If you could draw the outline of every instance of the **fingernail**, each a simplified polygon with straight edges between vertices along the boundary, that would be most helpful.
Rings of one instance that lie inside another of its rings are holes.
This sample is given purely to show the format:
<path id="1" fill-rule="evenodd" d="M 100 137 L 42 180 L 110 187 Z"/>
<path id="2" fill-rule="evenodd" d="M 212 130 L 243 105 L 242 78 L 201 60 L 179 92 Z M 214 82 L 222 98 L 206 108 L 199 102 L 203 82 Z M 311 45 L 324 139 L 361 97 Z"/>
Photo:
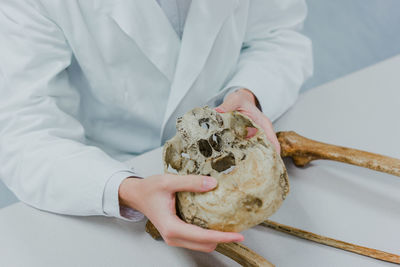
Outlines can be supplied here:
<path id="1" fill-rule="evenodd" d="M 224 113 L 225 111 L 226 110 L 220 107 L 218 107 L 214 109 L 216 110 L 216 111 L 220 113 Z"/>
<path id="2" fill-rule="evenodd" d="M 233 242 L 240 242 L 244 241 L 244 236 L 240 237 L 242 238 L 239 238 Z"/>
<path id="3" fill-rule="evenodd" d="M 203 185 L 202 185 L 204 190 L 209 190 L 215 188 L 217 185 L 217 181 L 216 179 L 212 177 L 207 176 L 203 178 Z"/>

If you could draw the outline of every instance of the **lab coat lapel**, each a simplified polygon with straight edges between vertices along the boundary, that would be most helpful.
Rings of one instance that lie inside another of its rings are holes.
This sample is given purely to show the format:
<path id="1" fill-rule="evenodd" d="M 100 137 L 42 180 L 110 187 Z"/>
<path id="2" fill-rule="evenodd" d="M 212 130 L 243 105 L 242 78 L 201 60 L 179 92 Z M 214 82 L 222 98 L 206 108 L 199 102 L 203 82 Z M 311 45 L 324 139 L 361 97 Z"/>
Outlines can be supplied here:
<path id="1" fill-rule="evenodd" d="M 180 40 L 163 11 L 155 0 L 136 0 L 132 1 L 120 0 L 113 0 L 110 5 L 109 15 L 129 37 L 133 39 L 143 52 L 160 71 L 172 82 L 176 67 L 180 46 Z"/>
<path id="2" fill-rule="evenodd" d="M 163 131 L 168 120 L 189 89 L 190 89 L 203 68 L 217 36 L 224 22 L 238 4 L 237 0 L 193 0 L 187 17 L 181 44 L 181 48 L 174 78 L 168 102 L 163 124 Z"/>

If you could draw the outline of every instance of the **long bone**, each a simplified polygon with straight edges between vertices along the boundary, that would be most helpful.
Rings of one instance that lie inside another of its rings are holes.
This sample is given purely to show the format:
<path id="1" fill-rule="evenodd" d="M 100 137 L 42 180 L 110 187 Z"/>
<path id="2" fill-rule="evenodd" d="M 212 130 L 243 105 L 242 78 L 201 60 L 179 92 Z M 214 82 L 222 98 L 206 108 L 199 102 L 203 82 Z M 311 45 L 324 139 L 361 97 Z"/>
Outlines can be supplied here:
<path id="1" fill-rule="evenodd" d="M 274 267 L 274 265 L 247 247 L 239 243 L 234 242 L 230 243 L 221 243 L 217 245 L 216 251 L 230 258 L 238 263 L 243 266 L 250 267 Z M 146 224 L 146 232 L 150 234 L 155 240 L 162 239 L 162 237 L 154 225 L 153 225 L 149 219 Z"/>
<path id="2" fill-rule="evenodd" d="M 380 260 L 389 262 L 394 263 L 400 264 L 400 256 L 398 255 L 370 248 L 361 246 L 338 240 L 320 235 L 289 226 L 278 223 L 269 220 L 265 220 L 261 225 L 287 234 L 318 243 L 358 254 Z"/>
<path id="3" fill-rule="evenodd" d="M 301 167 L 305 166 L 311 161 L 319 159 L 331 160 L 356 165 L 374 170 L 391 174 L 396 176 L 400 176 L 400 160 L 393 158 L 360 150 L 337 146 L 316 141 L 306 138 L 292 131 L 286 132 L 278 132 L 277 136 L 281 146 L 281 157 L 291 157 L 295 165 Z"/>

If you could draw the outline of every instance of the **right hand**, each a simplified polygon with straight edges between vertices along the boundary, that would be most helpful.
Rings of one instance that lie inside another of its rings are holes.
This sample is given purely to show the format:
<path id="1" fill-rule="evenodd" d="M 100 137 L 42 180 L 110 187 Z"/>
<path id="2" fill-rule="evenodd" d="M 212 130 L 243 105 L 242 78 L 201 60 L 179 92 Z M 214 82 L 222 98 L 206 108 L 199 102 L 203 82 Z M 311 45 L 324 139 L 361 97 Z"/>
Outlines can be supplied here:
<path id="1" fill-rule="evenodd" d="M 138 179 L 132 178 L 124 180 L 119 188 L 120 204 L 137 210 L 145 214 L 158 230 L 166 243 L 171 246 L 176 246 L 206 252 L 214 251 L 218 243 L 236 242 L 240 242 L 244 240 L 244 236 L 238 233 L 207 230 L 197 226 L 183 222 L 176 214 L 175 203 L 175 193 L 180 191 L 195 192 L 206 192 L 211 190 L 216 187 L 217 182 L 213 177 L 192 175 L 180 176 L 169 174 L 151 176 L 145 179 Z"/>

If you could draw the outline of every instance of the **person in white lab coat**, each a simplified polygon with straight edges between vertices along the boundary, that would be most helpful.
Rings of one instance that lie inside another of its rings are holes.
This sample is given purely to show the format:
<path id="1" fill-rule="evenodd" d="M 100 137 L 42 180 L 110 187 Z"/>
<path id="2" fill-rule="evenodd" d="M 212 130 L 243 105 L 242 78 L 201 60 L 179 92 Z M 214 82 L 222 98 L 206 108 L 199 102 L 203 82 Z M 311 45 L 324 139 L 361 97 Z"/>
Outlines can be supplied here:
<path id="1" fill-rule="evenodd" d="M 135 221 L 146 215 L 160 231 L 168 244 L 203 251 L 212 251 L 218 242 L 243 241 L 242 234 L 217 232 L 184 223 L 175 214 L 174 193 L 178 191 L 209 191 L 217 185 L 212 177 L 191 176 L 184 179 L 171 175 L 158 175 L 140 179 L 129 179 L 141 175 L 125 165 L 123 161 L 159 146 L 175 134 L 175 119 L 194 107 L 208 105 L 222 112 L 237 110 L 250 116 L 264 129 L 271 142 L 280 150 L 270 122 L 277 118 L 294 103 L 301 85 L 312 73 L 311 42 L 298 31 L 306 15 L 306 6 L 303 0 L 192 0 L 183 26 L 178 30 L 165 8 L 166 1 L 138 0 L 133 1 L 115 0 L 1 0 L 0 7 L 0 177 L 20 200 L 40 209 L 63 214 L 112 216 Z"/>

